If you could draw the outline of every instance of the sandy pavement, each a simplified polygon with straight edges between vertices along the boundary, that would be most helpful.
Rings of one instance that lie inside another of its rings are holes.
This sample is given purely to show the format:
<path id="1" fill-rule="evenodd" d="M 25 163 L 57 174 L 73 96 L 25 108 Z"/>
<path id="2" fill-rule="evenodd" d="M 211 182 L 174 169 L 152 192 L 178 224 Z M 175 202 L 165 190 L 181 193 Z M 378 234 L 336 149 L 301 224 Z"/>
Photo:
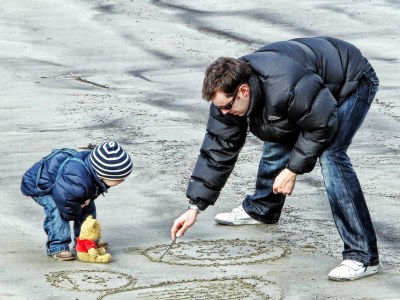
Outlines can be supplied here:
<path id="1" fill-rule="evenodd" d="M 0 157 L 0 235 L 0 299 L 365 299 L 400 299 L 399 219 L 400 137 L 400 87 L 400 5 L 398 1 L 313 1 L 261 0 L 236 2 L 225 0 L 210 1 L 46 0 L 25 1 L 15 0 L 0 2 L 0 45 L 1 65 L 0 133 L 3 145 Z M 319 168 L 299 178 L 294 195 L 289 197 L 279 224 L 271 226 L 225 227 L 214 224 L 214 215 L 237 206 L 248 192 L 252 194 L 262 143 L 250 135 L 233 173 L 216 205 L 201 213 L 196 224 L 172 248 L 161 263 L 157 259 L 170 242 L 169 232 L 173 219 L 187 208 L 185 190 L 204 135 L 209 105 L 201 99 L 200 93 L 204 68 L 219 56 L 240 56 L 256 49 L 264 43 L 304 36 L 331 35 L 356 44 L 370 60 L 381 79 L 381 88 L 365 122 L 355 139 L 349 152 L 363 187 L 377 233 L 384 273 L 354 282 L 338 283 L 327 280 L 327 272 L 341 261 L 342 246 L 331 217 Z M 25 170 L 53 148 L 76 147 L 116 139 L 133 155 L 135 168 L 127 181 L 96 201 L 104 238 L 109 242 L 113 261 L 107 265 L 55 261 L 45 256 L 42 208 L 19 192 L 20 179 Z M 91 82 L 78 81 L 74 75 Z"/>

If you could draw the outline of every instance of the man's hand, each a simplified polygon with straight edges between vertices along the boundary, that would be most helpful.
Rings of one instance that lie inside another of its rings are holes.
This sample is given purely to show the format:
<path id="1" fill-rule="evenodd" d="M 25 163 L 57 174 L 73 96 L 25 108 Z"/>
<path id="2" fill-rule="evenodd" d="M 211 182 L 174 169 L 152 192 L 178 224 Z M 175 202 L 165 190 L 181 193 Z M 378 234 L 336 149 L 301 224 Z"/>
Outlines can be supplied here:
<path id="1" fill-rule="evenodd" d="M 81 204 L 81 208 L 83 208 L 89 205 L 90 201 L 90 199 L 85 200 L 85 203 L 83 204 Z"/>
<path id="2" fill-rule="evenodd" d="M 294 188 L 297 174 L 294 173 L 288 169 L 284 169 L 284 170 L 280 172 L 278 176 L 275 179 L 273 186 L 273 192 L 276 194 L 280 193 L 286 195 L 291 195 Z"/>
<path id="3" fill-rule="evenodd" d="M 175 220 L 173 225 L 171 229 L 171 238 L 175 240 L 175 237 L 180 237 L 184 235 L 185 231 L 195 223 L 198 212 L 196 210 L 192 209 L 188 209 L 186 212 L 181 215 L 176 219 Z"/>

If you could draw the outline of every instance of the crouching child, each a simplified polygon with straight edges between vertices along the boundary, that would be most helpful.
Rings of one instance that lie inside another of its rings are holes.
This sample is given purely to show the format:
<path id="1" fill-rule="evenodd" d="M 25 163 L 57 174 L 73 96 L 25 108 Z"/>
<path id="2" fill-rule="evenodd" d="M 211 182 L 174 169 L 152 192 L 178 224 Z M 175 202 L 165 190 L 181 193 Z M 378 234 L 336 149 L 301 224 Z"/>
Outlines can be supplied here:
<path id="1" fill-rule="evenodd" d="M 71 239 L 70 221 L 73 221 L 74 239 L 79 236 L 82 223 L 90 214 L 96 219 L 96 208 L 94 200 L 101 194 L 106 193 L 109 188 L 122 183 L 132 170 L 132 161 L 128 153 L 116 142 L 108 142 L 100 145 L 91 150 L 78 151 L 71 149 L 56 149 L 36 163 L 24 173 L 21 184 L 21 190 L 24 195 L 30 196 L 40 205 L 44 208 L 45 218 L 43 226 L 47 236 L 46 248 L 48 255 L 58 260 L 67 261 L 74 260 L 74 256 L 70 251 L 69 246 Z M 103 242 L 98 246 L 106 247 L 107 243 Z"/>

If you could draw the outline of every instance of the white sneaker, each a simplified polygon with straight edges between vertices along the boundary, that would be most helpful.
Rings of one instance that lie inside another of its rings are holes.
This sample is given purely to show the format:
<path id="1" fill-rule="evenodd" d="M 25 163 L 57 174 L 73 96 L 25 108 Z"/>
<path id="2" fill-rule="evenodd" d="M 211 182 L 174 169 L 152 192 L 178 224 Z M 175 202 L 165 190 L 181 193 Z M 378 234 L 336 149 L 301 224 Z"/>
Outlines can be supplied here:
<path id="1" fill-rule="evenodd" d="M 251 225 L 264 224 L 264 223 L 255 219 L 254 219 L 247 214 L 244 210 L 241 204 L 238 207 L 233 209 L 231 212 L 227 213 L 221 213 L 216 215 L 215 217 L 215 221 L 220 224 L 225 225 Z"/>
<path id="2" fill-rule="evenodd" d="M 347 281 L 359 279 L 379 272 L 379 265 L 373 266 L 365 266 L 364 264 L 354 260 L 344 260 L 339 266 L 330 271 L 328 278 L 335 281 Z"/>

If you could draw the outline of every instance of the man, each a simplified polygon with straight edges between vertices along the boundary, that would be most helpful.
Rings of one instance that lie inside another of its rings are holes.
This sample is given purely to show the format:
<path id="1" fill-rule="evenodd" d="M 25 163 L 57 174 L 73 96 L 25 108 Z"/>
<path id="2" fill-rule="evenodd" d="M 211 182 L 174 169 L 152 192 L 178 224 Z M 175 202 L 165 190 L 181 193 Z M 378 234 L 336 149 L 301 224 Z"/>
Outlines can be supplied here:
<path id="1" fill-rule="evenodd" d="M 237 59 L 221 57 L 207 68 L 203 84 L 203 98 L 211 102 L 207 131 L 187 191 L 190 204 L 189 209 L 176 219 L 171 230 L 171 238 L 180 237 L 195 222 L 198 212 L 214 204 L 233 169 L 239 153 L 245 141 L 247 129 L 265 142 L 258 172 L 255 194 L 246 197 L 241 205 L 230 212 L 217 215 L 215 219 L 219 224 L 236 225 L 274 223 L 278 222 L 286 195 L 291 195 L 297 176 L 312 171 L 319 159 L 327 193 L 336 226 L 344 243 L 343 262 L 329 273 L 329 279 L 341 281 L 358 279 L 378 272 L 379 261 L 376 237 L 367 206 L 356 174 L 346 153 L 355 134 L 361 125 L 377 92 L 379 81 L 372 67 L 355 46 L 342 40 L 326 37 L 314 38 L 302 38 L 269 44 L 250 54 Z"/>

